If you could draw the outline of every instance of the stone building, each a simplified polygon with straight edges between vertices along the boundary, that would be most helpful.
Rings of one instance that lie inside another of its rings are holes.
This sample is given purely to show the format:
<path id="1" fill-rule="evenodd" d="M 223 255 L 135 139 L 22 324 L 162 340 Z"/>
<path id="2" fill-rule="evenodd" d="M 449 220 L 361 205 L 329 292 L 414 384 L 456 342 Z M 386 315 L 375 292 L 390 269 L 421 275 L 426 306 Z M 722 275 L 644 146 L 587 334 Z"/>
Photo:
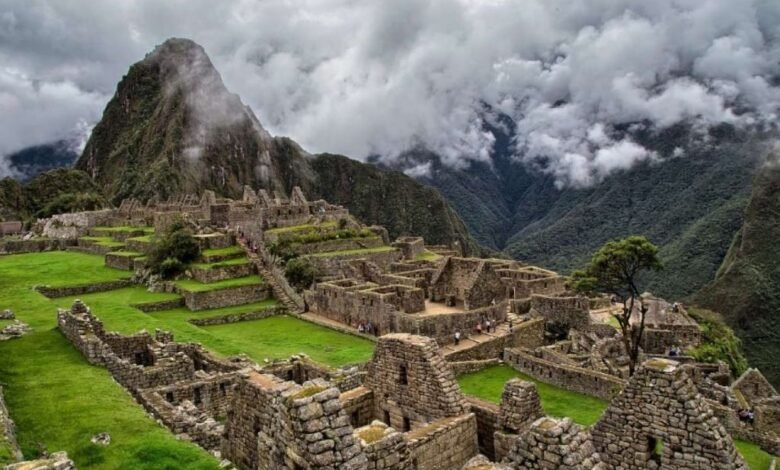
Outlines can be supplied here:
<path id="1" fill-rule="evenodd" d="M 603 462 L 611 468 L 639 469 L 650 468 L 703 469 L 748 469 L 736 449 L 731 438 L 700 394 L 686 372 L 677 362 L 661 359 L 653 359 L 646 362 L 639 368 L 623 390 L 610 404 L 599 421 L 591 430 L 593 443 Z"/>

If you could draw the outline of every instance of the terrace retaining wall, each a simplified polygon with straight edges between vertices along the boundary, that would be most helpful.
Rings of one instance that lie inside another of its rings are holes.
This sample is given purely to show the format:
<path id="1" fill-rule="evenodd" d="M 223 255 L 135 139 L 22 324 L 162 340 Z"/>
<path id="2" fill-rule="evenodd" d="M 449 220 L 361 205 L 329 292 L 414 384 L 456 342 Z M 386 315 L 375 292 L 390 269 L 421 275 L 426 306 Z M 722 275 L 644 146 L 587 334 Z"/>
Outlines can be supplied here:
<path id="1" fill-rule="evenodd" d="M 416 465 L 416 470 L 458 469 L 462 467 L 467 461 L 478 453 L 477 432 L 477 420 L 473 412 L 456 417 L 442 419 L 406 434 L 412 458 Z"/>
<path id="2" fill-rule="evenodd" d="M 227 265 L 221 266 L 216 266 L 204 269 L 195 267 L 191 269 L 192 277 L 202 283 L 210 283 L 230 279 L 249 276 L 254 273 L 254 265 L 248 261 L 244 264 Z"/>
<path id="3" fill-rule="evenodd" d="M 43 286 L 36 286 L 35 290 L 48 298 L 56 298 L 73 296 L 114 290 L 132 286 L 133 282 L 129 279 L 121 279 L 117 280 L 101 282 L 81 285 L 57 287 Z"/>
<path id="4" fill-rule="evenodd" d="M 557 364 L 535 357 L 528 353 L 518 349 L 506 349 L 504 353 L 504 361 L 517 370 L 540 381 L 568 390 L 585 394 L 610 401 L 622 390 L 626 382 L 616 377 L 606 374 L 578 367 Z"/>
<path id="5" fill-rule="evenodd" d="M 240 305 L 265 300 L 269 298 L 269 287 L 265 284 L 254 284 L 207 291 L 191 291 L 181 290 L 180 293 L 184 298 L 185 304 L 190 310 L 194 311 Z"/>
<path id="6" fill-rule="evenodd" d="M 206 318 L 193 318 L 188 320 L 189 323 L 198 326 L 209 326 L 234 323 L 245 321 L 258 320 L 274 316 L 283 315 L 287 313 L 287 309 L 283 306 L 279 306 L 253 312 L 222 315 Z"/>

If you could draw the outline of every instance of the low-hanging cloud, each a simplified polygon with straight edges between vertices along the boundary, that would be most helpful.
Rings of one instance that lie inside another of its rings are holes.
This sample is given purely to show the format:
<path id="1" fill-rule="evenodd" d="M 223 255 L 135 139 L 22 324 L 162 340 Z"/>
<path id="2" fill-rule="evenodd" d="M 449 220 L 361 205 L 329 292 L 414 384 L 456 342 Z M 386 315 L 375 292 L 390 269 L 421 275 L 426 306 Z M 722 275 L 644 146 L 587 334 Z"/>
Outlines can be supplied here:
<path id="1" fill-rule="evenodd" d="M 495 138 L 482 126 L 488 109 L 505 113 L 516 122 L 515 157 L 553 174 L 560 185 L 586 186 L 638 162 L 663 158 L 615 129 L 631 124 L 661 129 L 686 120 L 702 127 L 725 122 L 738 126 L 772 126 L 780 107 L 780 2 L 773 0 L 583 0 L 575 3 L 565 0 L 309 0 L 295 1 L 117 0 L 113 2 L 13 0 L 0 16 L 0 61 L 0 76 L 25 76 L 31 82 L 70 87 L 67 93 L 37 95 L 37 107 L 17 106 L 14 119 L 3 118 L 0 153 L 55 137 L 67 123 L 96 117 L 127 67 L 169 36 L 188 37 L 203 45 L 231 91 L 237 92 L 272 133 L 291 136 L 309 150 L 337 152 L 361 159 L 374 154 L 390 161 L 409 148 L 424 146 L 438 153 L 445 164 L 461 168 L 470 161 L 488 161 Z M 0 97 L 20 93 L 0 77 Z M 1 115 L 6 116 L 6 98 L 0 100 Z M 39 121 L 38 130 L 21 124 Z"/>

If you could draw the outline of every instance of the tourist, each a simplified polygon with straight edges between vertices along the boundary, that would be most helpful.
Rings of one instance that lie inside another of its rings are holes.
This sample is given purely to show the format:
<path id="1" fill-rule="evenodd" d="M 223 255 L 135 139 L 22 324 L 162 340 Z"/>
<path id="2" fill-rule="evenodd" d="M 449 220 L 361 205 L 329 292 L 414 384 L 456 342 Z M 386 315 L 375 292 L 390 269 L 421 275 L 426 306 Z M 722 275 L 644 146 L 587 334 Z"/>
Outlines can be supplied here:
<path id="1" fill-rule="evenodd" d="M 456 346 L 459 345 L 460 340 L 461 336 L 461 332 L 458 330 L 456 330 L 454 336 L 455 344 Z"/>
<path id="2" fill-rule="evenodd" d="M 476 328 L 476 333 L 478 334 L 482 334 L 482 323 L 481 321 L 477 323 Z"/>
<path id="3" fill-rule="evenodd" d="M 495 334 L 496 330 L 496 327 L 497 323 L 495 319 L 490 319 L 492 330 Z"/>
<path id="4" fill-rule="evenodd" d="M 357 329 L 359 333 L 363 333 L 365 332 L 365 328 L 363 323 L 362 321 L 358 324 L 358 328 Z"/>
<path id="5" fill-rule="evenodd" d="M 510 335 L 513 331 L 513 323 L 511 319 L 510 319 L 508 323 L 509 323 L 509 329 Z"/>

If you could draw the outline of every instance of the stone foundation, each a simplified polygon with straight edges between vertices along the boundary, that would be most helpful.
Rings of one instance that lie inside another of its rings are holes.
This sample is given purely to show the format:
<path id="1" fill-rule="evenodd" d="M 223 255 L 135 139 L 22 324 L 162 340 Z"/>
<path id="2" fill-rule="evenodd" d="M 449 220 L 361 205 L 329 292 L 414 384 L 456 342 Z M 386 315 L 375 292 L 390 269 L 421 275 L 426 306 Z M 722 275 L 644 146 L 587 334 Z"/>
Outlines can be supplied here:
<path id="1" fill-rule="evenodd" d="M 267 300 L 270 296 L 269 287 L 265 284 L 257 284 L 235 287 L 231 287 L 217 290 L 203 291 L 179 291 L 184 299 L 185 304 L 190 310 L 195 311 L 239 305 Z"/>

